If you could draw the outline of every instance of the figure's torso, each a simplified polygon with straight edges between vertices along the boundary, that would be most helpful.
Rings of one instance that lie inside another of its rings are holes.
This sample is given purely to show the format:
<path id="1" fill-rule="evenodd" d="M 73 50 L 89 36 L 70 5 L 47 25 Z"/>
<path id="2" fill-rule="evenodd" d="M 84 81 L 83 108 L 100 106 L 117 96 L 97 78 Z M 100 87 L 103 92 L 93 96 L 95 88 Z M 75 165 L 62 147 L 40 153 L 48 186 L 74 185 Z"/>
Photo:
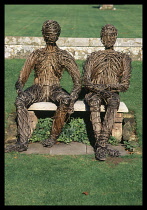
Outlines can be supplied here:
<path id="1" fill-rule="evenodd" d="M 123 57 L 123 53 L 117 52 L 113 50 L 104 50 L 102 51 L 95 52 L 96 59 L 94 61 L 93 68 L 91 74 L 91 79 L 93 84 L 119 84 L 123 69 L 122 63 Z"/>
<path id="2" fill-rule="evenodd" d="M 37 84 L 42 87 L 42 97 L 43 97 L 45 101 L 49 101 L 49 99 L 52 93 L 54 88 L 58 86 L 59 88 L 60 84 L 60 80 L 64 69 L 60 63 L 59 57 L 61 57 L 57 55 L 60 54 L 60 51 L 54 52 L 49 52 L 44 48 L 42 48 L 35 51 L 34 52 L 36 59 L 35 58 L 34 75 L 34 84 Z"/>
<path id="3" fill-rule="evenodd" d="M 64 69 L 61 66 L 59 62 L 58 55 L 58 53 L 56 52 L 50 53 L 45 50 L 45 48 L 43 48 L 36 51 L 37 57 L 35 64 L 34 71 L 35 69 L 35 74 L 34 83 L 42 86 L 46 86 L 46 85 L 50 86 L 54 85 L 58 85 L 60 84 L 60 80 Z"/>

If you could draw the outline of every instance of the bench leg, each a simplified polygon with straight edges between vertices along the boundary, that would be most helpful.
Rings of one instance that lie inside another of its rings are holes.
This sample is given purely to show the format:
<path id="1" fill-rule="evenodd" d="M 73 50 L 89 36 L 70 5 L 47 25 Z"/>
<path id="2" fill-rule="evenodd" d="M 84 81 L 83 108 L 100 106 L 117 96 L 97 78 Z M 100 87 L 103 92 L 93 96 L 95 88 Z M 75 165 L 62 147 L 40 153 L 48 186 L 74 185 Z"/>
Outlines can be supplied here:
<path id="1" fill-rule="evenodd" d="M 113 126 L 112 132 L 112 136 L 113 136 L 118 140 L 116 141 L 121 142 L 122 136 L 122 124 L 123 118 L 122 113 L 117 113 L 115 118 L 115 122 Z"/>
<path id="2" fill-rule="evenodd" d="M 34 111 L 28 111 L 29 115 L 29 119 L 30 125 L 31 133 L 29 137 L 30 138 L 34 130 L 35 129 L 38 122 L 38 118 L 36 116 Z"/>

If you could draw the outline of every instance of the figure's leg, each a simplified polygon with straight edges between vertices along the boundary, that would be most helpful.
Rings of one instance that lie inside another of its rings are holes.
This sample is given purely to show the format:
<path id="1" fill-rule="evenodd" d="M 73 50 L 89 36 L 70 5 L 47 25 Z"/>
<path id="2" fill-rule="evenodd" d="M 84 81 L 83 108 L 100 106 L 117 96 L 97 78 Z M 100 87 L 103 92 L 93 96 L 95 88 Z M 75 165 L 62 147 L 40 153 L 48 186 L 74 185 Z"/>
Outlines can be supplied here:
<path id="1" fill-rule="evenodd" d="M 95 151 L 95 155 L 96 159 L 103 160 L 105 160 L 107 152 L 106 143 L 105 138 L 102 138 L 101 136 L 101 132 L 102 126 L 100 114 L 101 100 L 101 99 L 98 95 L 89 93 L 91 94 L 87 94 L 85 98 L 90 107 L 90 112 L 91 112 L 90 116 L 93 128 L 95 139 L 95 147 L 94 145 Z"/>
<path id="2" fill-rule="evenodd" d="M 110 97 L 105 99 L 106 103 L 107 103 L 106 106 L 106 112 L 103 123 L 102 124 L 102 133 L 101 138 L 105 139 L 106 142 L 108 142 L 108 140 L 112 132 L 112 130 L 114 123 L 116 114 L 119 107 L 120 102 L 119 95 L 115 93 L 111 93 L 111 96 Z M 119 152 L 116 150 L 112 150 L 108 149 L 108 154 L 111 156 L 119 156 Z"/>
<path id="3" fill-rule="evenodd" d="M 42 141 L 43 146 L 46 147 L 51 147 L 55 144 L 57 139 L 61 132 L 64 125 L 68 119 L 69 117 L 69 113 L 68 115 L 69 109 L 69 95 L 60 88 L 57 89 L 53 91 L 55 92 L 51 95 L 51 99 L 55 102 L 55 101 L 59 102 L 59 105 L 55 113 L 53 122 L 49 138 Z"/>
<path id="4" fill-rule="evenodd" d="M 97 142 L 97 138 L 98 139 L 101 132 L 101 122 L 100 113 L 101 99 L 95 94 L 90 94 L 92 93 L 88 94 L 85 97 L 86 102 L 87 102 L 90 107 L 90 120 L 91 120 L 94 133 L 94 135 Z"/>
<path id="5" fill-rule="evenodd" d="M 33 85 L 27 89 L 18 96 L 17 96 L 15 104 L 16 105 L 17 119 L 17 140 L 16 144 L 12 145 L 6 147 L 5 152 L 17 151 L 21 152 L 22 151 L 27 150 L 28 146 L 28 140 L 30 136 L 31 132 L 29 118 L 28 112 L 27 108 L 33 103 L 38 101 L 42 101 L 41 87 L 36 85 Z"/>

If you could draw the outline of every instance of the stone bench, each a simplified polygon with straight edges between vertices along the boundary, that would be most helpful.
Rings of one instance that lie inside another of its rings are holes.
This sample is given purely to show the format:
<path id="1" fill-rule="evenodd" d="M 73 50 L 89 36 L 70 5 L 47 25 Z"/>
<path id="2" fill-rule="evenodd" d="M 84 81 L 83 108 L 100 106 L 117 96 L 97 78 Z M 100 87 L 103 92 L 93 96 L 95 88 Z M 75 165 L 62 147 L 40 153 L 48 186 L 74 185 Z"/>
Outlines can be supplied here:
<path id="1" fill-rule="evenodd" d="M 28 109 L 31 126 L 31 133 L 34 130 L 38 121 L 37 117 L 36 116 L 34 111 L 54 111 L 58 108 L 57 107 L 54 103 L 50 102 L 39 102 L 31 105 Z M 128 109 L 124 102 L 120 102 L 120 105 L 116 115 L 115 121 L 112 132 L 112 136 L 113 136 L 119 141 L 121 141 L 122 137 L 122 130 L 123 114 L 124 112 L 128 112 Z M 84 111 L 90 111 L 89 106 L 83 101 L 77 100 L 74 105 L 74 109 L 75 113 L 77 111 L 83 112 Z M 105 110 L 104 105 L 101 105 L 101 112 L 105 112 Z"/>

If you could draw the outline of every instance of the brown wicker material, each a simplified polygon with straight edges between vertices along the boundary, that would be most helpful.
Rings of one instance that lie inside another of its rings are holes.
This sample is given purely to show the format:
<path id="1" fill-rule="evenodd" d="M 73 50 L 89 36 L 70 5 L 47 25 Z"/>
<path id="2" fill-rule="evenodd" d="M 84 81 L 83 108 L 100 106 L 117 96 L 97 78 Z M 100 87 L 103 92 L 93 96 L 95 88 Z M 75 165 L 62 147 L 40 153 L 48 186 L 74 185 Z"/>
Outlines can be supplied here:
<path id="1" fill-rule="evenodd" d="M 55 143 L 57 138 L 60 133 L 65 122 L 73 111 L 73 105 L 76 100 L 81 89 L 81 84 L 80 73 L 78 69 L 77 65 L 73 57 L 66 51 L 59 48 L 56 44 L 61 31 L 60 25 L 56 21 L 48 20 L 43 23 L 42 29 L 42 34 L 46 43 L 46 47 L 44 48 L 38 49 L 32 52 L 27 59 L 20 73 L 18 80 L 15 85 L 18 95 L 15 103 L 17 112 L 17 123 L 18 127 L 17 131 L 17 142 L 15 145 L 7 146 L 5 152 L 16 151 L 20 151 L 27 150 L 28 144 L 28 140 L 30 137 L 30 126 L 27 108 L 32 104 L 36 102 L 47 101 L 51 101 L 56 102 L 58 106 L 57 110 L 55 114 L 50 137 L 42 142 L 44 146 L 51 146 Z M 70 94 L 63 90 L 60 85 L 60 81 L 64 70 L 67 70 L 72 78 L 74 84 L 73 89 Z M 34 83 L 35 84 L 23 91 L 23 88 L 32 70 L 34 70 Z"/>
<path id="2" fill-rule="evenodd" d="M 119 96 L 119 92 L 125 92 L 129 87 L 131 72 L 131 59 L 127 54 L 123 53 L 117 52 L 113 49 L 117 36 L 117 29 L 113 25 L 107 24 L 102 28 L 100 36 L 101 36 L 101 40 L 104 46 L 105 46 L 105 50 L 101 50 L 96 52 L 91 53 L 88 57 L 84 65 L 84 74 L 83 79 L 85 88 L 88 92 L 85 97 L 85 101 L 86 100 L 90 107 L 91 115 L 91 119 L 96 140 L 95 145 L 95 155 L 97 159 L 101 160 L 105 160 L 106 155 L 118 156 L 119 155 L 118 151 L 112 151 L 107 149 L 106 144 L 111 133 L 113 127 L 115 116 L 117 112 L 120 103 Z M 104 104 L 106 109 L 106 113 L 103 121 L 101 121 L 100 114 L 100 104 Z"/>

